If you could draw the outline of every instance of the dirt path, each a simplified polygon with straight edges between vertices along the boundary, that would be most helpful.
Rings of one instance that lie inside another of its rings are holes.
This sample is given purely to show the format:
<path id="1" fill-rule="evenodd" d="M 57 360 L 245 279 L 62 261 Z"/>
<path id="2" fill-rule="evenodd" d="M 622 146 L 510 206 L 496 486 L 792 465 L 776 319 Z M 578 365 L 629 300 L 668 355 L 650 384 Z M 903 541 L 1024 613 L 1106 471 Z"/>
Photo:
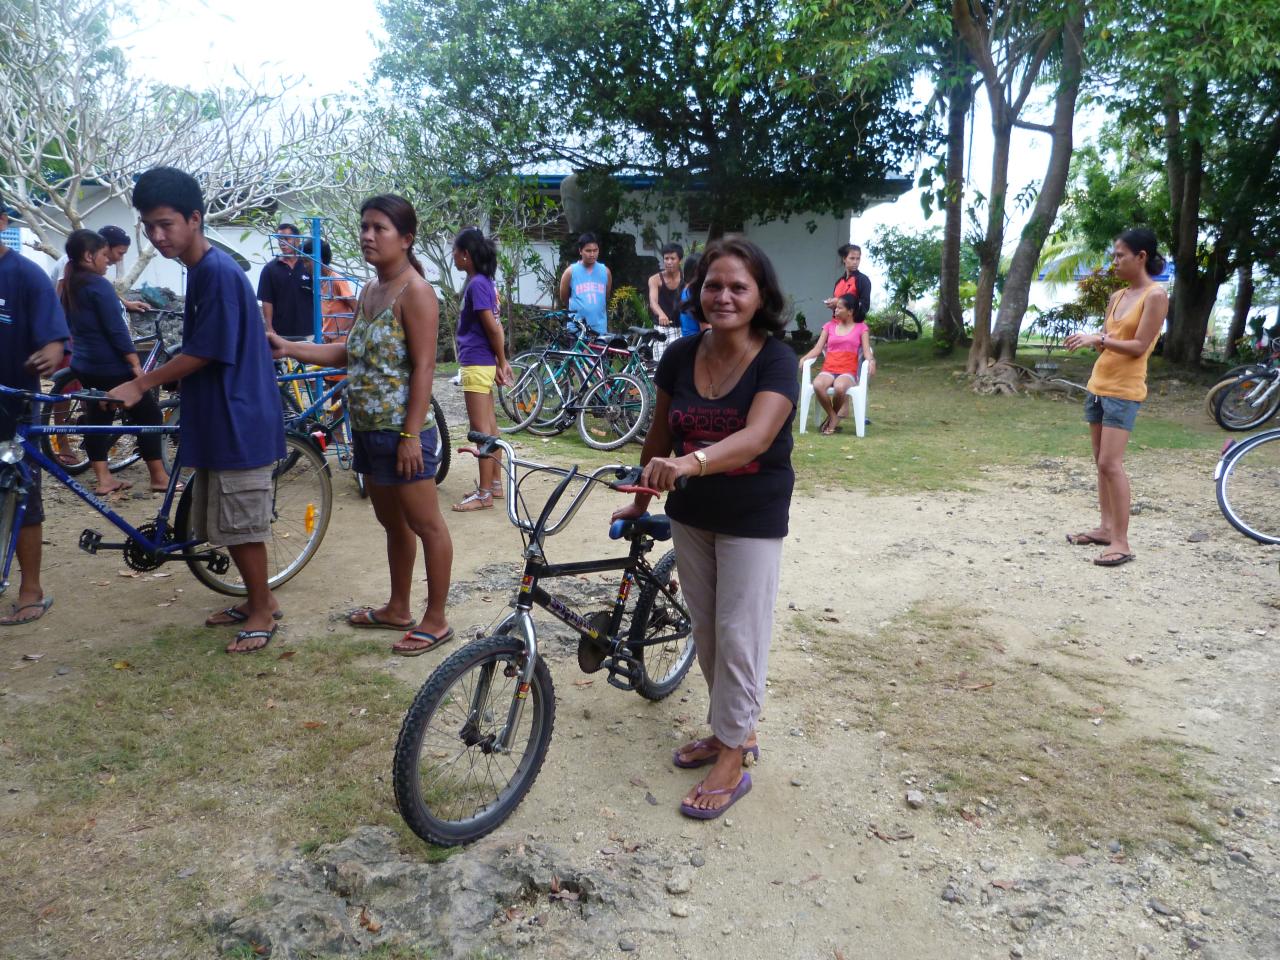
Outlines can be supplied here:
<path id="1" fill-rule="evenodd" d="M 675 805 L 694 777 L 670 766 L 670 750 L 698 731 L 707 698 L 696 668 L 678 694 L 657 705 L 580 678 L 566 644 L 549 645 L 558 698 L 556 733 L 547 763 L 528 798 L 495 839 L 510 846 L 532 841 L 560 848 L 568 860 L 626 874 L 628 844 L 647 844 L 696 865 L 687 894 L 654 889 L 658 908 L 606 918 L 611 942 L 579 944 L 573 955 L 679 957 L 1063 957 L 1280 957 L 1280 807 L 1278 551 L 1253 546 L 1228 528 L 1213 504 L 1211 455 L 1161 452 L 1134 458 L 1136 563 L 1109 572 L 1089 564 L 1090 550 L 1067 546 L 1063 534 L 1092 524 L 1092 479 L 1086 463 L 1062 459 L 990 474 L 981 490 L 940 495 L 884 496 L 839 492 L 796 499 L 786 554 L 754 792 L 722 820 L 701 824 L 680 818 Z M 86 512 L 54 490 L 48 499 L 47 581 L 58 601 L 46 621 L 0 634 L 0 705 L 7 710 L 78 692 L 80 666 L 161 627 L 194 624 L 218 603 L 179 567 L 167 578 L 117 576 L 123 564 L 74 549 Z M 1168 781 L 1169 793 L 1194 792 L 1191 808 L 1205 819 L 1206 837 L 1133 840 L 1106 825 L 1163 816 L 1156 793 L 1103 792 L 1072 837 L 1023 816 L 1026 809 L 1057 809 L 1052 794 L 1021 800 L 1018 782 L 1036 790 L 1035 776 L 960 783 L 914 734 L 937 737 L 950 703 L 979 704 L 983 721 L 951 733 L 970 745 L 990 739 L 986 771 L 1002 770 L 1028 759 L 999 716 L 1039 730 L 1028 751 L 1051 757 L 1058 743 L 1098 744 L 1117 783 L 1140 761 L 1136 745 L 1149 740 L 1187 757 L 1186 780 Z M 383 598 L 387 576 L 376 523 L 346 474 L 336 475 L 336 511 L 321 555 L 281 595 L 289 636 L 343 641 L 333 613 Z M 494 565 L 517 559 L 520 540 L 499 510 L 449 518 L 456 552 L 453 622 L 463 636 L 495 620 L 509 596 Z M 930 640 L 962 633 L 985 652 L 937 693 L 938 714 L 913 686 L 926 664 L 948 654 Z M 553 560 L 604 554 L 606 517 L 616 504 L 598 494 L 548 550 Z M 504 933 L 495 921 L 494 948 L 536 957 L 556 951 L 535 932 Z M 406 700 L 445 654 L 379 664 L 406 681 Z M 37 802 L 37 790 L 1 766 L 21 790 L 0 795 L 0 820 Z M 457 499 L 472 481 L 470 461 L 458 463 L 441 493 Z M 920 790 L 921 810 L 904 803 L 907 790 Z"/>

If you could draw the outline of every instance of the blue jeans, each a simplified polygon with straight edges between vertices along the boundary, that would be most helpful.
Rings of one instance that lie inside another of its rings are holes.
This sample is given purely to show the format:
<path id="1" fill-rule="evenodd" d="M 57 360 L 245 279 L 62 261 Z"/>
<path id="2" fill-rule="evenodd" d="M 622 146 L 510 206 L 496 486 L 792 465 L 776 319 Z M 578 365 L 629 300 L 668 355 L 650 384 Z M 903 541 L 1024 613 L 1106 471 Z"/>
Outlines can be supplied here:
<path id="1" fill-rule="evenodd" d="M 1104 426 L 1132 432 L 1141 403 L 1140 401 L 1096 395 L 1087 391 L 1084 407 L 1084 418 L 1086 423 L 1093 424 L 1098 423 Z"/>

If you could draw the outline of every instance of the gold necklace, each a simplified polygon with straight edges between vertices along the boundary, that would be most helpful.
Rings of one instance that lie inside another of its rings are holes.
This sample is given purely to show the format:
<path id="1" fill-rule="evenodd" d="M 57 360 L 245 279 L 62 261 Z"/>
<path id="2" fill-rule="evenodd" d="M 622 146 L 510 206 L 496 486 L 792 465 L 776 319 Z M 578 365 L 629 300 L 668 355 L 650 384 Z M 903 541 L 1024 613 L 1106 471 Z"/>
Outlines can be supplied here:
<path id="1" fill-rule="evenodd" d="M 706 347 L 704 360 L 707 368 L 708 386 L 707 399 L 718 399 L 721 395 L 720 389 L 737 372 L 750 349 L 753 342 L 749 336 L 747 342 L 734 365 L 728 373 L 721 377 L 718 385 L 712 378 L 710 347 Z M 710 339 L 703 341 L 709 344 Z"/>

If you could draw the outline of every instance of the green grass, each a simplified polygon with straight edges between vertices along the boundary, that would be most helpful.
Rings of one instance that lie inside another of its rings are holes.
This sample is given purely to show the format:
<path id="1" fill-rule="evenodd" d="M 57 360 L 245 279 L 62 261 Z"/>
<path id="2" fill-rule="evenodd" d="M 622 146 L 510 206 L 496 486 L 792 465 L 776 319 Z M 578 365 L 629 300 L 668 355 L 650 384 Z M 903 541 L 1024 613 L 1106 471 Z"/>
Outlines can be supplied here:
<path id="1" fill-rule="evenodd" d="M 21 780 L 39 786 L 39 805 L 7 822 L 0 832 L 0 888 L 23 891 L 0 925 L 0 942 L 12 942 L 42 909 L 58 910 L 47 935 L 65 943 L 68 955 L 96 932 L 117 943 L 134 942 L 132 930 L 141 923 L 200 949 L 208 943 L 202 920 L 212 905 L 249 898 L 254 888 L 227 891 L 238 856 L 251 849 L 255 858 L 300 844 L 306 851 L 347 836 L 354 824 L 386 825 L 398 831 L 404 848 L 426 859 L 441 859 L 449 853 L 428 848 L 409 832 L 395 811 L 390 784 L 390 759 L 399 725 L 413 691 L 368 662 L 386 651 L 377 641 L 341 636 L 272 647 L 264 657 L 227 657 L 221 651 L 225 634 L 203 631 L 169 631 L 153 640 L 115 648 L 110 658 L 85 664 L 83 686 L 47 702 L 7 706 L 0 718 L 5 751 Z"/>
<path id="2" fill-rule="evenodd" d="M 973 393 L 963 372 L 964 354 L 939 359 L 928 341 L 881 344 L 876 350 L 880 373 L 870 383 L 868 417 L 873 421 L 864 439 L 857 439 L 848 420 L 836 436 L 822 437 L 814 424 L 804 436 L 796 432 L 793 462 L 801 492 L 829 486 L 878 492 L 907 492 L 965 489 L 981 476 L 983 467 L 1025 464 L 1044 457 L 1091 457 L 1089 433 L 1082 419 L 1082 401 L 1053 395 L 981 396 Z M 1198 386 L 1191 386 L 1166 397 L 1153 390 L 1140 415 L 1132 440 L 1133 456 L 1152 450 L 1216 448 L 1221 431 L 1197 413 Z M 577 463 L 587 468 L 614 462 L 639 462 L 640 446 L 634 443 L 607 454 L 591 450 L 571 430 L 545 441 L 525 432 L 508 437 L 521 445 L 520 455 L 544 462 Z M 1085 383 L 1093 357 L 1055 354 L 1065 378 Z M 1166 375 L 1158 359 L 1152 365 L 1152 379 Z M 1023 358 L 1029 366 L 1044 353 L 1036 349 Z"/>

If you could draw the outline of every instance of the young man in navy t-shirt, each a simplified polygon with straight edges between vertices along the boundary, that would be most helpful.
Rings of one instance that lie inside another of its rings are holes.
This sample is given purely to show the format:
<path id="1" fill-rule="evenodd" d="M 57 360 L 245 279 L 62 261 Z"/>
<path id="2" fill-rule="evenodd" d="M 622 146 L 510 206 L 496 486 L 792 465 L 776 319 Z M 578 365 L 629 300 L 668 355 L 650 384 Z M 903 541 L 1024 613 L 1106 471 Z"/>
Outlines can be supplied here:
<path id="1" fill-rule="evenodd" d="M 270 352 L 252 287 L 235 261 L 209 243 L 203 232 L 204 204 L 199 185 L 188 173 L 162 166 L 141 174 L 134 189 L 133 202 L 150 241 L 164 257 L 181 261 L 188 269 L 182 355 L 109 393 L 132 406 L 148 388 L 167 382 L 182 380 L 181 463 L 196 470 L 192 507 L 196 528 L 210 543 L 227 547 L 249 593 L 245 603 L 213 614 L 205 621 L 207 626 L 238 625 L 242 628 L 226 649 L 230 653 L 248 653 L 264 648 L 274 636 L 280 607 L 267 585 L 267 541 L 271 538 L 272 472 L 276 461 L 285 455 L 283 417 Z"/>
<path id="2" fill-rule="evenodd" d="M 70 332 L 50 279 L 33 263 L 0 241 L 0 385 L 38 392 L 41 377 L 50 376 L 62 362 Z M 39 620 L 52 605 L 53 597 L 45 594 L 40 580 L 43 512 L 40 490 L 40 469 L 31 466 L 32 486 L 25 500 L 25 509 L 16 547 L 16 557 L 21 575 L 17 598 L 6 613 L 0 615 L 0 626 L 14 626 Z M 16 414 L 11 398 L 0 398 L 0 438 L 11 438 Z M 18 212 L 0 203 L 0 233 L 8 229 Z M 0 552 L 8 546 L 0 543 Z"/>

